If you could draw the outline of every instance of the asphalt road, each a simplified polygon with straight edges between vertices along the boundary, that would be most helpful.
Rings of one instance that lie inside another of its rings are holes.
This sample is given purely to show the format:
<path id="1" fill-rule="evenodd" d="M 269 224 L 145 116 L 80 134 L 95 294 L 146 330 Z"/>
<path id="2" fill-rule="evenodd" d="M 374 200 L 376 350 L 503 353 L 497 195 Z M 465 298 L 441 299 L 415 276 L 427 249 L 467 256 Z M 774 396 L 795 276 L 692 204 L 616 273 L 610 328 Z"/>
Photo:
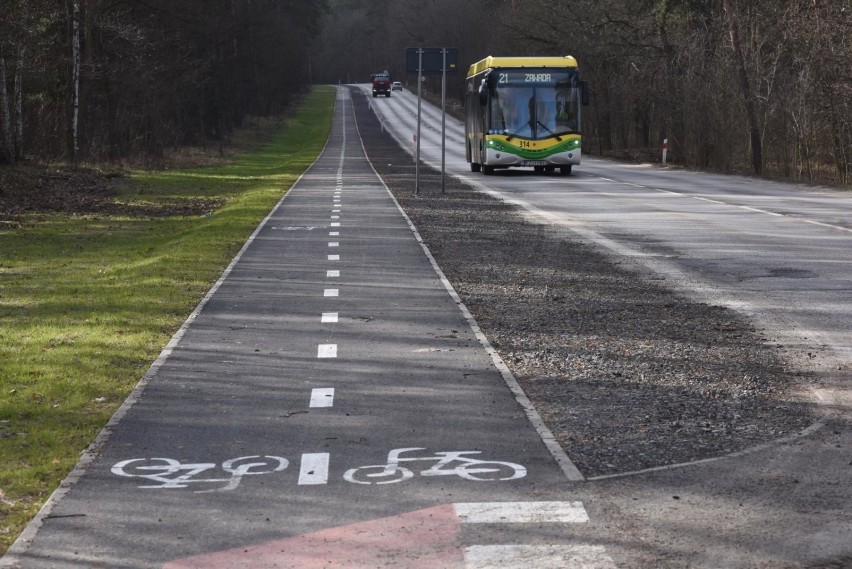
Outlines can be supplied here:
<path id="1" fill-rule="evenodd" d="M 567 561 L 585 567 L 614 567 L 582 502 L 575 498 L 571 461 L 542 439 L 548 435 L 515 397 L 497 360 L 492 358 L 410 224 L 367 161 L 354 124 L 348 89 L 339 89 L 332 136 L 321 156 L 270 214 L 178 334 L 75 471 L 3 559 L 0 565 L 30 568 L 345 567 L 564 567 Z"/>
<path id="2" fill-rule="evenodd" d="M 464 159 L 463 127 L 447 116 L 446 172 L 482 191 L 523 208 L 533 222 L 559 225 L 611 254 L 621 266 L 633 266 L 639 278 L 655 279 L 698 300 L 734 308 L 753 320 L 776 346 L 786 346 L 788 360 L 809 379 L 801 385 L 801 399 L 819 404 L 825 420 L 802 438 L 781 441 L 729 458 L 588 482 L 577 488 L 617 567 L 852 567 L 852 402 L 849 385 L 852 368 L 852 196 L 833 189 L 584 158 L 571 177 L 545 176 L 518 169 L 491 174 L 472 173 Z M 404 149 L 415 152 L 417 96 L 407 91 L 386 99 L 370 100 L 376 116 Z M 420 141 L 421 159 L 437 169 L 441 166 L 440 110 L 424 102 Z"/>
<path id="3" fill-rule="evenodd" d="M 564 568 L 655 567 L 841 567 L 852 564 L 852 464 L 848 399 L 850 200 L 827 190 L 586 160 L 569 179 L 513 173 L 487 177 L 469 174 L 458 148 L 447 147 L 448 168 L 482 189 L 521 205 L 536 219 L 565 224 L 582 237 L 700 297 L 728 304 L 773 324 L 779 340 L 814 348 L 818 386 L 802 395 L 825 398 L 826 426 L 808 436 L 729 459 L 629 476 L 582 482 L 520 393 L 367 160 L 353 120 L 349 89 L 339 88 L 333 133 L 322 155 L 265 220 L 76 469 L 0 563 L 25 568 L 354 567 Z M 410 147 L 412 96 L 396 94 L 372 103 L 402 144 Z M 426 159 L 440 165 L 435 128 L 425 127 L 421 141 Z M 460 135 L 460 126 L 449 119 L 451 139 Z"/>
<path id="4" fill-rule="evenodd" d="M 630 165 L 586 157 L 569 177 L 536 175 L 529 169 L 498 170 L 493 176 L 471 173 L 465 157 L 463 124 L 447 115 L 446 172 L 504 200 L 521 206 L 540 222 L 558 224 L 639 267 L 642 272 L 652 271 L 692 297 L 744 311 L 774 333 L 775 341 L 810 356 L 804 363 L 820 377 L 807 396 L 848 409 L 852 408 L 852 390 L 849 379 L 852 369 L 852 195 L 846 191 L 737 176 L 725 176 L 645 165 Z M 373 108 L 387 129 L 406 149 L 415 150 L 417 95 L 405 90 L 389 98 L 372 99 Z M 440 170 L 441 163 L 441 110 L 423 101 L 420 145 L 421 159 Z"/>

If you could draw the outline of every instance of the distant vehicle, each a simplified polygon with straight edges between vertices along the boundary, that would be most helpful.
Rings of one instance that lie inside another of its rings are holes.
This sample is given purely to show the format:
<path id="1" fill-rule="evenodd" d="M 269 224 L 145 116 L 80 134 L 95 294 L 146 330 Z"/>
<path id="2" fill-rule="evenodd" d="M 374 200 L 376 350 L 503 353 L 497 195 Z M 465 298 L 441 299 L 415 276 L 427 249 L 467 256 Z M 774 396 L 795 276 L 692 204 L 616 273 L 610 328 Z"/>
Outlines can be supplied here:
<path id="1" fill-rule="evenodd" d="M 371 75 L 372 83 L 372 93 L 373 97 L 377 97 L 380 93 L 390 98 L 391 94 L 391 78 L 388 72 L 384 70 L 384 72 Z"/>
<path id="2" fill-rule="evenodd" d="M 393 82 L 391 90 L 394 91 L 402 91 L 402 86 L 401 82 L 397 81 Z"/>
<path id="3" fill-rule="evenodd" d="M 465 104 L 466 158 L 473 172 L 492 174 L 496 168 L 533 167 L 538 173 L 553 173 L 557 167 L 564 176 L 570 174 L 573 166 L 581 163 L 581 105 L 588 105 L 588 88 L 585 81 L 581 81 L 577 63 L 574 57 L 489 57 L 471 65 L 466 79 L 465 92 Z"/>

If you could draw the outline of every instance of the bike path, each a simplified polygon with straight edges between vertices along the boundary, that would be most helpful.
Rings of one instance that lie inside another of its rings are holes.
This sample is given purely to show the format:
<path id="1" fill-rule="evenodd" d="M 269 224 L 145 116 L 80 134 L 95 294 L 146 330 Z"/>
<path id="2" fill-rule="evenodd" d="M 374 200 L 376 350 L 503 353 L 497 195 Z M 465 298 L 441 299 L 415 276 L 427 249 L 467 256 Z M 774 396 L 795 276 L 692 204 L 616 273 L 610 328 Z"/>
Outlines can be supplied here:
<path id="1" fill-rule="evenodd" d="M 322 155 L 280 202 L 167 349 L 84 462 L 4 558 L 2 565 L 38 568 L 259 567 L 562 567 L 570 561 L 584 567 L 611 567 L 604 549 L 595 544 L 584 505 L 577 501 L 566 474 L 548 450 L 420 244 L 408 222 L 367 161 L 355 125 L 348 89 L 339 89 L 332 133 Z"/>

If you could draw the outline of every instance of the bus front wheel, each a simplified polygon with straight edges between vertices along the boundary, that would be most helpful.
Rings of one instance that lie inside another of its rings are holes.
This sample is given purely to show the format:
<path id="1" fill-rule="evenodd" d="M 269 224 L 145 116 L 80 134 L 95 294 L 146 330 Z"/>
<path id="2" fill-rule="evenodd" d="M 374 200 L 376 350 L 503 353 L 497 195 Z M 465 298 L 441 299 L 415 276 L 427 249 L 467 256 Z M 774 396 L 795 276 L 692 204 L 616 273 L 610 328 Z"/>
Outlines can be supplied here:
<path id="1" fill-rule="evenodd" d="M 571 175 L 572 171 L 572 165 L 569 165 L 565 166 L 561 166 L 560 169 L 560 174 L 564 176 Z"/>

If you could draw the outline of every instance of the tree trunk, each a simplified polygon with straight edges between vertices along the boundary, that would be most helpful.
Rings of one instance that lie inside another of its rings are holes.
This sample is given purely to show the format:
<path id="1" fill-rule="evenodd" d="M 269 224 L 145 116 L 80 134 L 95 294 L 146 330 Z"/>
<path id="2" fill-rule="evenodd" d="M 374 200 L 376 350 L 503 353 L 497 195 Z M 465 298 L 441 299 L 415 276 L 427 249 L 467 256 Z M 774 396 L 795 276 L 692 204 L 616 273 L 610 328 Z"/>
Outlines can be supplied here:
<path id="1" fill-rule="evenodd" d="M 76 163 L 79 147 L 78 129 L 79 125 L 80 89 L 81 54 L 80 27 L 80 9 L 79 0 L 68 0 L 67 8 L 70 21 L 69 31 L 70 31 L 71 62 L 69 93 L 69 116 L 68 129 L 67 152 L 70 159 Z"/>
<path id="2" fill-rule="evenodd" d="M 22 99 L 23 91 L 22 87 L 25 47 L 21 43 L 18 47 L 18 53 L 14 83 L 14 156 L 16 161 L 20 160 L 23 155 L 23 124 Z"/>
<path id="3" fill-rule="evenodd" d="M 14 152 L 12 142 L 11 119 L 7 88 L 5 59 L 0 52 L 0 115 L 2 118 L 2 132 L 0 132 L 0 161 L 6 163 L 10 163 L 14 162 Z"/>
<path id="4" fill-rule="evenodd" d="M 751 136 L 752 162 L 754 172 L 758 175 L 762 174 L 762 144 L 757 116 L 757 112 L 755 98 L 750 85 L 744 59 L 739 32 L 739 28 L 733 4 L 735 0 L 723 0 L 723 7 L 726 17 L 729 34 L 733 50 L 739 78 L 740 88 L 745 101 Z"/>

